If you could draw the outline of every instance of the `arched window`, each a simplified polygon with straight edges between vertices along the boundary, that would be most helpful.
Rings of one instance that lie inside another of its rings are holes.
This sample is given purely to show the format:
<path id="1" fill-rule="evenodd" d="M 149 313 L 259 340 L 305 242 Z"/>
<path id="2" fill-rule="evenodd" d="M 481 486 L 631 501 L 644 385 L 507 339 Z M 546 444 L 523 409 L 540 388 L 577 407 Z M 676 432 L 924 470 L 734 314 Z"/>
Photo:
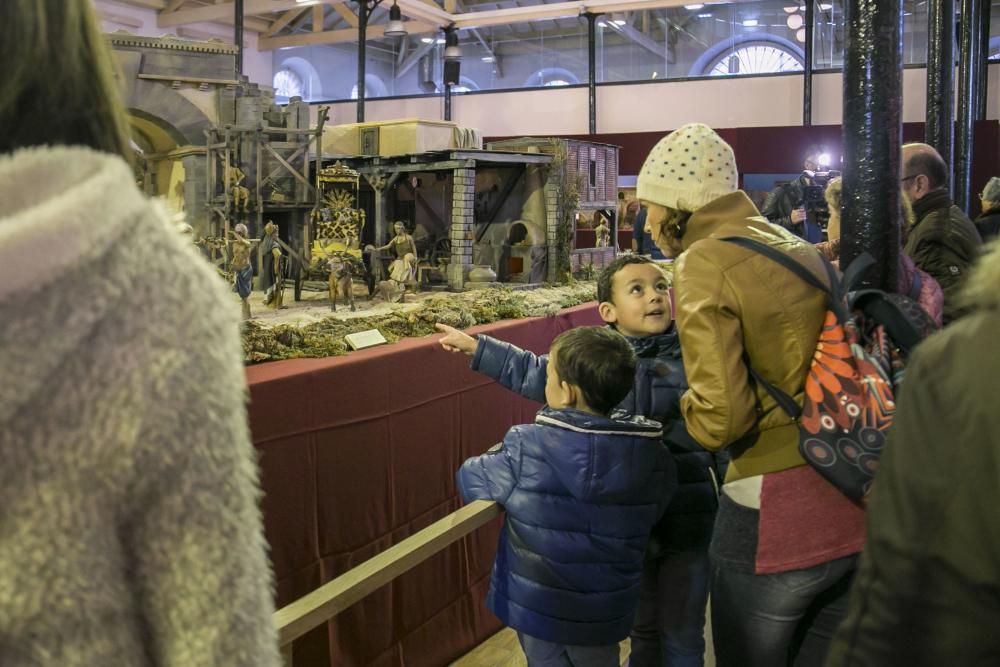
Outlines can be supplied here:
<path id="1" fill-rule="evenodd" d="M 320 81 L 317 71 L 309 61 L 304 58 L 296 56 L 285 57 L 277 66 L 272 80 L 276 101 L 280 103 L 286 103 L 291 97 L 299 96 L 308 101 L 322 97 Z"/>
<path id="2" fill-rule="evenodd" d="M 540 69 L 532 74 L 525 82 L 525 87 L 555 87 L 560 86 L 575 85 L 580 83 L 579 78 L 572 72 L 563 68 L 553 67 Z"/>
<path id="3" fill-rule="evenodd" d="M 377 76 L 370 74 L 366 74 L 365 79 L 365 97 L 369 98 L 386 96 L 388 92 L 384 82 Z M 358 87 L 356 83 L 352 88 L 350 98 L 353 99 L 358 99 Z"/>
<path id="4" fill-rule="evenodd" d="M 273 85 L 276 97 L 287 99 L 296 96 L 302 97 L 304 94 L 304 87 L 303 82 L 300 76 L 290 69 L 283 69 L 274 74 Z"/>
<path id="5" fill-rule="evenodd" d="M 453 85 L 451 89 L 453 93 L 462 93 L 481 90 L 480 89 L 479 85 L 473 80 L 465 76 L 460 76 L 460 81 L 458 85 Z"/>
<path id="6" fill-rule="evenodd" d="M 704 52 L 695 62 L 689 73 L 692 76 L 717 76 L 746 75 L 801 71 L 804 67 L 804 54 L 797 44 L 779 36 L 755 33 L 730 38 L 718 43 Z"/>

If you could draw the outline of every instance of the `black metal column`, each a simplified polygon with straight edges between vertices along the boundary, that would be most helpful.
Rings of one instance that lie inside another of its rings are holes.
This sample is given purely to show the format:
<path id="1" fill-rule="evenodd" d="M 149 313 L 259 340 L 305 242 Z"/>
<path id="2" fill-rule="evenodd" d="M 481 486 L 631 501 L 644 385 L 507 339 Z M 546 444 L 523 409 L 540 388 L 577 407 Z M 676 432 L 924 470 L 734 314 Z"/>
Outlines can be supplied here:
<path id="1" fill-rule="evenodd" d="M 976 70 L 976 61 L 981 55 L 981 46 L 982 42 L 980 0 L 961 0 L 960 4 L 961 18 L 957 126 L 957 134 L 955 153 L 953 198 L 957 206 L 967 213 L 970 209 L 971 197 L 971 175 L 973 155 L 973 122 L 975 110 Z"/>
<path id="2" fill-rule="evenodd" d="M 243 50 L 243 45 L 244 41 L 243 36 L 244 28 L 243 24 L 244 20 L 244 0 L 235 0 L 234 5 L 234 41 L 237 49 L 236 66 L 236 78 L 238 79 L 242 76 L 244 63 Z"/>
<path id="3" fill-rule="evenodd" d="M 925 142 L 937 150 L 950 170 L 953 163 L 954 119 L 953 109 L 954 99 L 954 51 L 955 5 L 954 0 L 928 0 L 928 47 Z"/>
<path id="4" fill-rule="evenodd" d="M 991 27 L 991 7 L 992 3 L 988 0 L 980 0 L 980 24 L 979 29 L 981 34 L 980 53 L 977 62 L 977 68 L 975 92 L 976 105 L 974 111 L 974 120 L 986 120 L 986 105 L 988 86 L 988 60 L 990 51 L 989 46 Z"/>
<path id="5" fill-rule="evenodd" d="M 358 44 L 357 87 L 357 123 L 365 122 L 365 88 L 366 66 L 366 32 L 368 19 L 371 11 L 377 2 L 369 8 L 369 0 L 358 0 Z"/>
<path id="6" fill-rule="evenodd" d="M 597 14 L 587 12 L 585 15 L 588 22 L 588 98 L 589 120 L 589 134 L 596 134 L 597 125 L 596 120 L 596 26 Z"/>
<path id="7" fill-rule="evenodd" d="M 803 126 L 811 126 L 812 116 L 812 86 L 815 10 L 815 0 L 807 0 L 805 12 L 805 31 L 803 93 Z"/>
<path id="8" fill-rule="evenodd" d="M 845 4 L 844 108 L 843 113 L 844 179 L 843 184 L 841 266 L 847 267 L 854 258 L 867 250 L 876 260 L 876 264 L 864 275 L 862 282 L 870 287 L 894 290 L 897 282 L 901 216 L 899 170 L 901 135 L 902 26 L 901 0 L 848 0 Z"/>
<path id="9" fill-rule="evenodd" d="M 452 121 L 452 84 L 447 81 L 444 81 L 444 121 Z"/>

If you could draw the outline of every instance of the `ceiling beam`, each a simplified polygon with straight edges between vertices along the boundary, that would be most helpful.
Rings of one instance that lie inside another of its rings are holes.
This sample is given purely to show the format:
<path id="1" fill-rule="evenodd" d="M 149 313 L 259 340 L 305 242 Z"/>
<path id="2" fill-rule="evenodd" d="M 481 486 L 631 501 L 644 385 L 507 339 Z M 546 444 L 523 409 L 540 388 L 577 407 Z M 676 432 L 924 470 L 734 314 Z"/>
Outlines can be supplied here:
<path id="1" fill-rule="evenodd" d="M 312 12 L 312 32 L 322 32 L 324 29 L 326 7 L 323 5 L 314 5 Z"/>
<path id="2" fill-rule="evenodd" d="M 436 45 L 433 43 L 423 43 L 409 54 L 406 58 L 397 68 L 395 74 L 395 78 L 399 78 L 403 76 L 419 62 L 420 58 L 430 52 Z"/>
<path id="3" fill-rule="evenodd" d="M 342 4 L 338 4 L 334 6 L 335 11 L 342 17 L 349 26 L 356 28 L 358 27 L 358 16 Z"/>
<path id="4" fill-rule="evenodd" d="M 305 33 L 268 37 L 261 37 L 258 42 L 258 50 L 263 51 L 285 47 L 306 46 L 358 42 L 358 30 L 354 28 L 347 28 L 317 33 Z M 409 34 L 433 33 L 439 31 L 437 26 L 410 20 L 406 25 Z M 372 25 L 367 28 L 366 35 L 369 40 L 383 38 L 385 25 Z"/>
<path id="5" fill-rule="evenodd" d="M 270 37 L 284 28 L 302 14 L 308 11 L 308 8 L 301 8 L 288 10 L 272 23 L 268 30 L 262 33 L 261 37 Z"/>
<path id="6" fill-rule="evenodd" d="M 125 4 L 150 9 L 163 10 L 167 5 L 167 0 L 122 0 Z"/>
<path id="7" fill-rule="evenodd" d="M 405 15 L 442 26 L 448 25 L 454 21 L 455 15 L 445 11 L 435 4 L 422 2 L 422 0 L 396 0 Z"/>
<path id="8" fill-rule="evenodd" d="M 621 25 L 616 24 L 613 20 L 605 21 L 607 27 L 617 32 L 648 51 L 660 57 L 664 57 L 666 45 L 657 42 L 628 23 Z"/>
<path id="9" fill-rule="evenodd" d="M 169 4 L 162 10 L 162 13 L 171 13 L 179 9 L 187 0 L 170 0 Z"/>
<path id="10" fill-rule="evenodd" d="M 179 10 L 168 14 L 158 13 L 157 22 L 158 27 L 165 28 L 199 22 L 205 22 L 222 21 L 233 18 L 234 10 L 232 1 L 222 4 L 216 4 Z M 302 6 L 293 0 L 246 0 L 244 8 L 245 17 L 288 11 Z"/>

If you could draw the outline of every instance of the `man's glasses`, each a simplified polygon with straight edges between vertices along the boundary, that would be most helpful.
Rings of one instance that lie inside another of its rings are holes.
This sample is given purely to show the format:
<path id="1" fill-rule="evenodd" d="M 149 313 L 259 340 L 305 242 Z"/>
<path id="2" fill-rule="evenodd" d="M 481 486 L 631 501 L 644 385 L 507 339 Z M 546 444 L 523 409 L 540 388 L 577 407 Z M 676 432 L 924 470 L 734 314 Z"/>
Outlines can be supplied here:
<path id="1" fill-rule="evenodd" d="M 908 176 L 907 176 L 900 179 L 900 182 L 903 183 L 916 178 L 922 175 L 923 174 L 916 174 Z"/>

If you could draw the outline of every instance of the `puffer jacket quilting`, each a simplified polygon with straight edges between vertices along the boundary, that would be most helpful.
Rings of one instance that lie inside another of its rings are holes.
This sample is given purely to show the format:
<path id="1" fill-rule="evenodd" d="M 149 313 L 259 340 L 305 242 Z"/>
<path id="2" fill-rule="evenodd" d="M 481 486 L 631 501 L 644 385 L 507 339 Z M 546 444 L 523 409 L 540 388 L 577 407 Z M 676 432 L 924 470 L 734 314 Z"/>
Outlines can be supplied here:
<path id="1" fill-rule="evenodd" d="M 637 415 L 660 422 L 663 426 L 665 443 L 673 456 L 678 470 L 678 489 L 662 520 L 653 528 L 653 551 L 683 551 L 707 547 L 710 541 L 715 514 L 718 504 L 715 478 L 722 480 L 727 453 L 714 454 L 704 449 L 688 434 L 680 413 L 680 397 L 688 389 L 677 331 L 673 327 L 663 334 L 644 338 L 626 337 L 638 356 L 634 388 L 616 409 L 627 414 Z M 544 392 L 548 355 L 538 355 L 486 335 L 480 335 L 471 367 L 525 397 L 540 402 L 545 402 Z"/>
<path id="2" fill-rule="evenodd" d="M 496 500 L 506 508 L 506 515 L 491 579 L 487 605 L 508 627 L 551 642 L 579 645 L 604 645 L 622 640 L 631 629 L 639 593 L 643 559 L 650 528 L 662 514 L 677 484 L 671 455 L 662 444 L 659 424 L 635 416 L 627 420 L 602 417 L 574 410 L 556 410 L 543 407 L 533 423 L 510 428 L 501 445 L 463 463 L 456 476 L 461 498 Z"/>

